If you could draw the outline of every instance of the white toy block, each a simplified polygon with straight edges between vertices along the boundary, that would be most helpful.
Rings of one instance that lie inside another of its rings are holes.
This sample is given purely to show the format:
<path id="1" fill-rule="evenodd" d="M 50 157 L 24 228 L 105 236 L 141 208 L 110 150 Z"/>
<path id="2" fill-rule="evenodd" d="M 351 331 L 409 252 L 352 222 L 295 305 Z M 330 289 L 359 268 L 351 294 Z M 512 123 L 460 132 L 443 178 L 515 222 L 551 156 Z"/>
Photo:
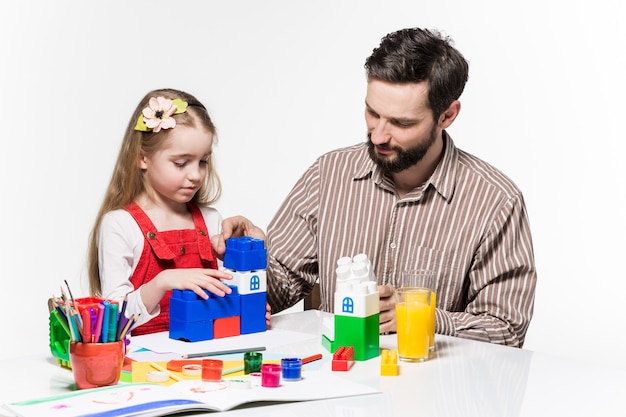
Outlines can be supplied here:
<path id="1" fill-rule="evenodd" d="M 334 315 L 358 317 L 364 318 L 380 313 L 379 296 L 376 282 L 372 281 L 366 281 L 358 283 L 346 283 L 338 284 L 335 292 L 334 303 Z"/>
<path id="2" fill-rule="evenodd" d="M 256 293 L 267 292 L 267 286 L 266 271 L 262 270 L 242 272 L 234 271 L 235 270 L 225 269 L 225 271 L 232 275 L 232 279 L 223 281 L 225 284 L 237 287 L 240 295 L 244 295 Z"/>
<path id="3" fill-rule="evenodd" d="M 366 254 L 362 253 L 352 257 L 342 257 L 337 261 L 336 276 L 337 274 L 334 301 L 334 313 L 337 315 L 359 317 L 365 318 L 380 312 L 379 299 L 379 294 L 377 288 L 377 283 L 369 260 Z"/>

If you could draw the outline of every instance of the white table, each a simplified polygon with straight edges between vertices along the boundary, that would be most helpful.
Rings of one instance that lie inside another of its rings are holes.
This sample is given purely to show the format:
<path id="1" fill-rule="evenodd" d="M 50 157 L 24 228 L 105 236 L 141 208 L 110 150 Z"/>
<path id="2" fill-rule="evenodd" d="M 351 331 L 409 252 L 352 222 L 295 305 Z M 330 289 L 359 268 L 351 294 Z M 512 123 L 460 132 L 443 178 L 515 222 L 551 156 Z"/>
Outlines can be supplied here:
<path id="1" fill-rule="evenodd" d="M 333 416 L 337 417 L 438 416 L 498 416 L 626 416 L 626 370 L 603 368 L 527 350 L 512 348 L 438 335 L 436 339 L 437 349 L 436 358 L 424 363 L 400 363 L 400 376 L 380 376 L 380 357 L 356 363 L 349 372 L 343 373 L 345 377 L 380 389 L 381 394 L 316 401 L 257 406 L 220 413 L 229 416 L 289 416 L 308 417 Z M 0 403 L 18 401 L 67 392 L 73 381 L 71 372 L 57 365 L 48 351 L 38 356 L 0 361 Z M 311 334 L 311 339 L 294 345 L 273 348 L 275 353 L 312 352 L 321 350 L 321 320 L 329 314 L 313 310 L 273 317 L 272 327 Z M 381 336 L 380 348 L 396 349 L 396 335 Z M 330 372 L 331 363 L 328 359 L 323 365 Z"/>

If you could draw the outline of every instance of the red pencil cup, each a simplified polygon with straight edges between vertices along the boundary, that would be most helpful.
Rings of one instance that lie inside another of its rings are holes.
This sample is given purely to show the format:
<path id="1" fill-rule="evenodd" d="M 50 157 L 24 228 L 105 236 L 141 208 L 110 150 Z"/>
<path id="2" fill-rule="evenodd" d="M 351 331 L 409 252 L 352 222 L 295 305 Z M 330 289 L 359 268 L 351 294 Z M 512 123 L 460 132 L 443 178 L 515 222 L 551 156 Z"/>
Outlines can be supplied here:
<path id="1" fill-rule="evenodd" d="M 124 341 L 118 341 L 107 343 L 85 343 L 70 341 L 70 363 L 76 384 L 79 389 L 85 389 L 118 384 L 124 360 Z"/>

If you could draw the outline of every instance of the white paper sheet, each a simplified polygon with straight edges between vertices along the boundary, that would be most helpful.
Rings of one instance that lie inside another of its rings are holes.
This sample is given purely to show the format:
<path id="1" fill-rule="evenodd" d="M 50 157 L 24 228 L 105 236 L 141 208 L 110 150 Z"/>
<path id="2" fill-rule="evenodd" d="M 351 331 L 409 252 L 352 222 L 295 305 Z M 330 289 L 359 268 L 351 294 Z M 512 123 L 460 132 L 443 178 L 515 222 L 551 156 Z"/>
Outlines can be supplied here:
<path id="1" fill-rule="evenodd" d="M 268 350 L 285 345 L 296 344 L 302 342 L 321 338 L 318 336 L 306 333 L 275 329 L 271 329 L 264 332 L 261 332 L 196 342 L 186 342 L 170 339 L 168 332 L 162 332 L 132 337 L 131 342 L 132 349 L 142 348 L 147 349 L 155 353 L 163 354 L 167 353 L 179 357 L 184 355 L 235 349 L 240 349 L 263 346 Z"/>

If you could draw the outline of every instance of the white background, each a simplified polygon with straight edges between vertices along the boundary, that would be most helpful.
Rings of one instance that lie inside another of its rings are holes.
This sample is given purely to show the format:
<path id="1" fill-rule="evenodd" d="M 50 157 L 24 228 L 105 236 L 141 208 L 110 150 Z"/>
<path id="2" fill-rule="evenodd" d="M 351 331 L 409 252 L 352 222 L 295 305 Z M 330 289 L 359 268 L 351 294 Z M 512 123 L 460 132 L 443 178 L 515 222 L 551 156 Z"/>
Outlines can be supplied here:
<path id="1" fill-rule="evenodd" d="M 462 98 L 462 112 L 449 131 L 459 147 L 480 157 L 506 172 L 523 190 L 532 226 L 539 279 L 535 309 L 525 348 L 626 368 L 624 296 L 625 172 L 623 157 L 626 57 L 626 7 L 622 0 L 571 1 L 529 0 L 522 2 L 443 0 L 434 2 L 412 1 L 263 0 L 133 1 L 4 1 L 0 7 L 0 182 L 0 257 L 3 300 L 0 304 L 0 358 L 48 352 L 47 301 L 67 279 L 76 297 L 88 294 L 84 269 L 88 235 L 112 170 L 126 124 L 139 99 L 150 89 L 169 87 L 190 91 L 207 105 L 218 127 L 219 141 L 216 153 L 225 193 L 217 206 L 224 215 L 243 214 L 265 228 L 287 192 L 317 155 L 364 139 L 364 61 L 384 34 L 408 26 L 436 27 L 451 36 L 470 63 L 470 79 Z"/>

